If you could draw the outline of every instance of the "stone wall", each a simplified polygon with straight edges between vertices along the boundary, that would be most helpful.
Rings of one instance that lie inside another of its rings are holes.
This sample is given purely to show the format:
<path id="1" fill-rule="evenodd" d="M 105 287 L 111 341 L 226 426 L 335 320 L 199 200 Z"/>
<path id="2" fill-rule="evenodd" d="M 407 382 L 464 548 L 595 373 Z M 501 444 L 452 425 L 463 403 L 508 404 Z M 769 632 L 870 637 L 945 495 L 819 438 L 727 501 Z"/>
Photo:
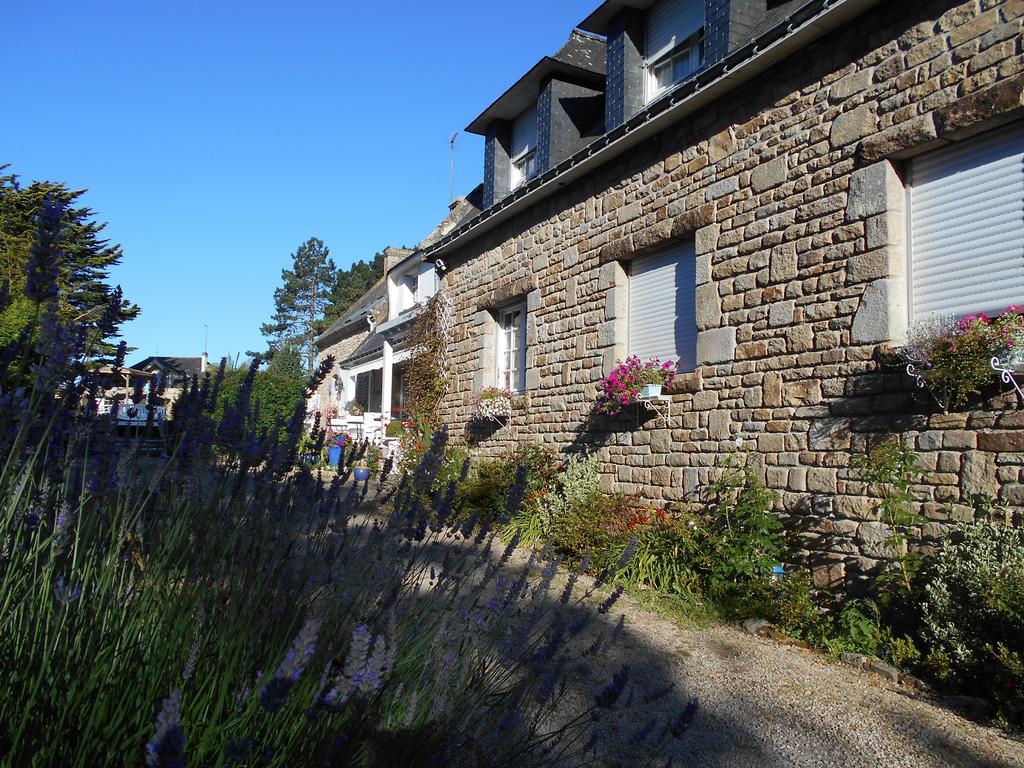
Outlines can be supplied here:
<path id="1" fill-rule="evenodd" d="M 885 534 L 871 516 L 871 501 L 850 467 L 852 455 L 885 436 L 903 435 L 919 453 L 930 474 L 914 490 L 931 522 L 919 532 L 927 542 L 950 520 L 971 517 L 970 494 L 988 490 L 1010 505 L 1024 504 L 1024 412 L 1014 398 L 1002 395 L 975 412 L 936 416 L 911 390 L 901 371 L 883 366 L 879 359 L 906 331 L 903 161 L 915 154 L 1019 117 L 1024 87 L 1021 24 L 1024 2 L 887 2 L 769 70 L 721 100 L 445 257 L 450 269 L 444 282 L 455 304 L 454 383 L 441 411 L 456 438 L 473 438 L 483 453 L 497 453 L 529 439 L 571 451 L 595 446 L 602 454 L 605 486 L 652 499 L 682 500 L 711 479 L 715 462 L 741 445 L 780 496 L 780 509 L 805 535 L 817 585 L 856 588 L 879 563 Z M 625 349 L 626 266 L 630 259 L 691 238 L 698 254 L 698 370 L 681 378 L 668 415 L 629 415 L 610 425 L 591 418 L 597 382 Z M 523 297 L 528 300 L 528 396 L 508 426 L 480 437 L 466 428 L 473 391 L 493 381 L 494 307 Z"/>

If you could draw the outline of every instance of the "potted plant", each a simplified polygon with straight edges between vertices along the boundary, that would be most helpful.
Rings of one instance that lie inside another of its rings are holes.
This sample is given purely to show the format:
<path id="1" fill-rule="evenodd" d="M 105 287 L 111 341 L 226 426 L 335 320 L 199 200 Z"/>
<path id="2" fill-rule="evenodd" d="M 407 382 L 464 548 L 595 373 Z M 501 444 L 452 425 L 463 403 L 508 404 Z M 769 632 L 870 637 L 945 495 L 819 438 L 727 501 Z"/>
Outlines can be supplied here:
<path id="1" fill-rule="evenodd" d="M 345 446 L 350 439 L 346 433 L 342 432 L 328 437 L 328 462 L 331 467 L 337 468 L 340 464 L 341 459 Z"/>
<path id="2" fill-rule="evenodd" d="M 631 356 L 620 363 L 600 382 L 597 400 L 597 412 L 612 415 L 619 413 L 624 407 L 644 399 L 652 399 L 660 396 L 663 387 L 671 384 L 675 374 L 675 363 L 671 361 L 662 362 L 657 359 L 642 361 L 636 356 Z"/>
<path id="3" fill-rule="evenodd" d="M 356 400 L 352 400 L 347 404 L 346 409 L 350 415 L 355 416 L 359 416 L 363 415 L 365 410 L 363 406 Z"/>
<path id="4" fill-rule="evenodd" d="M 478 392 L 474 398 L 475 409 L 474 414 L 474 419 L 499 421 L 509 418 L 512 413 L 512 396 L 510 391 L 496 387 L 489 387 Z"/>
<path id="5" fill-rule="evenodd" d="M 933 316 L 914 323 L 908 331 L 908 342 L 899 353 L 909 375 L 915 378 L 921 388 L 926 385 L 944 409 L 962 407 L 972 396 L 979 395 L 990 385 L 995 371 L 1024 371 L 1024 309 L 1015 305 L 994 317 L 981 313 L 957 319 L 951 316 Z"/>
<path id="6" fill-rule="evenodd" d="M 381 451 L 379 447 L 375 445 L 369 445 L 364 454 L 356 463 L 353 471 L 355 479 L 360 482 L 366 481 L 371 475 L 375 475 L 379 473 L 381 465 Z"/>

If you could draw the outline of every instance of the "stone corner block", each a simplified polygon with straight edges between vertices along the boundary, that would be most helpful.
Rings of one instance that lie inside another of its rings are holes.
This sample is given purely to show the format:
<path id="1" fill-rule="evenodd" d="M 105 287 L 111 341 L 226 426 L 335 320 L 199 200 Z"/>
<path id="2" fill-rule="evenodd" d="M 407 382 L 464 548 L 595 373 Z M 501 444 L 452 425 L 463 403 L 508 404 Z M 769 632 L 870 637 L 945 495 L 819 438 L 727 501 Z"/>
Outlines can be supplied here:
<path id="1" fill-rule="evenodd" d="M 697 364 L 713 364 L 733 361 L 736 349 L 736 327 L 730 327 L 716 328 L 699 332 L 697 338 Z"/>
<path id="2" fill-rule="evenodd" d="M 847 221 L 859 220 L 885 212 L 891 207 L 899 205 L 903 191 L 903 185 L 891 163 L 885 159 L 859 169 L 851 173 L 846 212 Z"/>
<path id="3" fill-rule="evenodd" d="M 907 324 L 906 285 L 904 278 L 892 277 L 877 280 L 867 285 L 861 299 L 860 306 L 855 314 L 851 332 L 851 340 L 855 343 L 901 342 L 905 337 Z"/>

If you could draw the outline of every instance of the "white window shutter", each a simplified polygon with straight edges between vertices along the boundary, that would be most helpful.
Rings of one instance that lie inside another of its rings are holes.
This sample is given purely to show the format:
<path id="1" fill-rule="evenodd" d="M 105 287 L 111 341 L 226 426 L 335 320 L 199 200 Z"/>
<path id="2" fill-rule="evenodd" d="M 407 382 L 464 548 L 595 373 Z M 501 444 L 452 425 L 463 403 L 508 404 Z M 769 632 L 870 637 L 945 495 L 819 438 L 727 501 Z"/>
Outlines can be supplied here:
<path id="1" fill-rule="evenodd" d="M 911 315 L 914 320 L 937 314 L 958 316 L 978 312 L 997 312 L 1012 304 L 1024 304 L 1024 129 L 1018 126 L 1011 129 L 994 132 L 923 155 L 913 161 L 910 192 L 910 213 Z"/>
<path id="2" fill-rule="evenodd" d="M 537 142 L 537 109 L 533 107 L 519 116 L 513 124 L 511 142 L 511 157 L 515 157 L 527 150 L 535 147 Z"/>
<path id="3" fill-rule="evenodd" d="M 649 62 L 659 57 L 699 31 L 704 25 L 704 0 L 663 0 L 648 11 L 647 17 L 645 47 L 646 60 Z"/>
<path id="4" fill-rule="evenodd" d="M 696 339 L 697 335 L 695 297 L 695 251 L 692 243 L 658 255 L 637 259 L 632 262 L 629 283 L 629 354 L 643 359 L 675 360 L 679 371 L 693 371 L 696 366 Z"/>

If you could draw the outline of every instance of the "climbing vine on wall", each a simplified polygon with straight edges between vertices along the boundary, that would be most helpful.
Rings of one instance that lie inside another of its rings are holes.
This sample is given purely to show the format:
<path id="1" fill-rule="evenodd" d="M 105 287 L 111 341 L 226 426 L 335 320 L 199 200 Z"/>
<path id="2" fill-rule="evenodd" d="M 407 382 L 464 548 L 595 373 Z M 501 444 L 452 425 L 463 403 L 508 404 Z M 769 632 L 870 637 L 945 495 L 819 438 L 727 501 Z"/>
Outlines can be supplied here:
<path id="1" fill-rule="evenodd" d="M 411 328 L 407 345 L 412 351 L 407 370 L 407 384 L 410 410 L 414 418 L 436 422 L 439 403 L 447 390 L 449 377 L 448 365 L 449 345 L 453 320 L 452 304 L 445 291 L 440 291 L 429 300 Z"/>

